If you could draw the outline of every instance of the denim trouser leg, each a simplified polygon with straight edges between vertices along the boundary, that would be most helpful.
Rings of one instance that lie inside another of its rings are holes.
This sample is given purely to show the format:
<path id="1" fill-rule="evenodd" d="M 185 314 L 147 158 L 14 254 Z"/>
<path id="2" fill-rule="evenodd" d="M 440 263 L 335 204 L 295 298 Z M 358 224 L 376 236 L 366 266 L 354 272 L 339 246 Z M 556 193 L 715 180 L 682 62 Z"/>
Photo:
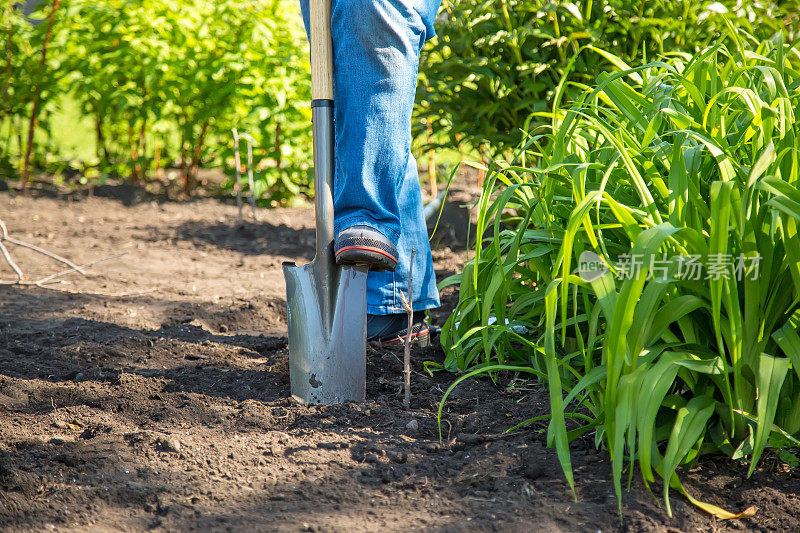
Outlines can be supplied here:
<path id="1" fill-rule="evenodd" d="M 437 307 L 439 301 L 425 221 L 422 212 L 421 193 L 415 160 L 411 154 L 411 121 L 420 51 L 425 41 L 433 36 L 433 23 L 440 0 L 332 0 L 332 31 L 334 58 L 334 85 L 336 136 L 336 162 L 334 192 L 335 232 L 359 224 L 375 228 L 397 243 L 399 255 L 396 272 L 370 272 L 368 279 L 368 314 L 404 313 L 400 293 L 406 293 L 412 247 L 416 250 L 412 278 L 412 289 L 415 311 Z M 304 21 L 308 29 L 308 0 L 300 0 Z"/>

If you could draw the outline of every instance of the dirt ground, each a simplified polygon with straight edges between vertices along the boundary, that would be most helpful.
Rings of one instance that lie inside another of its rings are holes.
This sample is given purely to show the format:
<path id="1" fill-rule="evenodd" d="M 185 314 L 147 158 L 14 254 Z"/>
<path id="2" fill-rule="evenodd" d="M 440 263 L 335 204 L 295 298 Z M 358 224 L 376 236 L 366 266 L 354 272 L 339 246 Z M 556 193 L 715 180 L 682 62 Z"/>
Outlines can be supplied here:
<path id="1" fill-rule="evenodd" d="M 0 191 L 0 215 L 13 235 L 83 263 L 121 253 L 90 268 L 85 278 L 73 272 L 59 288 L 79 294 L 28 287 L 0 287 L 0 530 L 315 531 L 726 531 L 731 530 L 800 531 L 800 472 L 786 472 L 768 452 L 752 479 L 745 479 L 746 466 L 723 459 L 706 459 L 683 477 L 688 488 L 700 498 L 737 511 L 755 504 L 760 509 L 753 519 L 717 522 L 674 495 L 674 518 L 668 518 L 660 500 L 660 485 L 650 495 L 635 475 L 632 490 L 625 493 L 623 518 L 618 515 L 607 454 L 596 451 L 590 438 L 572 445 L 578 501 L 572 498 L 553 451 L 544 446 L 544 423 L 509 435 L 503 432 L 515 423 L 547 412 L 547 392 L 538 384 L 507 380 L 495 386 L 484 380 L 464 383 L 445 406 L 444 443 L 438 441 L 435 409 L 453 375 L 422 373 L 423 360 L 443 360 L 440 346 L 414 352 L 412 410 L 402 409 L 401 354 L 369 348 L 367 403 L 305 408 L 289 399 L 284 289 L 280 265 L 283 260 L 307 261 L 313 252 L 313 212 L 308 208 L 261 210 L 261 222 L 237 226 L 236 206 L 211 199 L 180 203 L 157 200 L 114 187 L 105 189 L 107 198 L 36 193 L 31 198 Z M 449 206 L 449 220 L 433 254 L 441 277 L 457 271 L 464 262 L 465 211 L 457 205 L 470 197 L 463 191 Z M 10 247 L 30 280 L 62 270 L 63 266 L 25 249 Z M 441 324 L 452 308 L 455 296 L 449 291 L 432 322 Z M 1 278 L 12 279 L 11 270 L 0 264 Z"/>

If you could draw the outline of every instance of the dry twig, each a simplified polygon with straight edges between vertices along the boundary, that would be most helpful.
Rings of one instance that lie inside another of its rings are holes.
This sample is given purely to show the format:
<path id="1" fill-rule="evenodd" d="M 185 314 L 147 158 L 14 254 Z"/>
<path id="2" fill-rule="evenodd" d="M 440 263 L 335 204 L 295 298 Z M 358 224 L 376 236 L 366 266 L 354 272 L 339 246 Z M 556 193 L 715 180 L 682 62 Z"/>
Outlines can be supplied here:
<path id="1" fill-rule="evenodd" d="M 412 277 L 415 252 L 415 248 L 412 247 L 409 270 L 408 287 L 408 299 L 401 293 L 402 301 L 408 315 L 408 326 L 404 350 L 404 393 L 404 405 L 405 409 L 410 409 L 410 379 L 411 375 L 410 360 L 410 350 L 412 338 L 413 322 L 413 307 L 412 284 Z"/>
<path id="2" fill-rule="evenodd" d="M 97 259 L 82 265 L 78 265 L 58 255 L 26 242 L 15 239 L 9 236 L 7 228 L 3 221 L 0 219 L 0 253 L 17 276 L 17 280 L 4 280 L 0 279 L 0 285 L 11 285 L 34 286 L 46 289 L 59 290 L 52 287 L 47 286 L 47 284 L 67 274 L 74 272 L 78 272 L 85 276 L 85 269 L 97 263 L 118 257 L 127 253 L 127 251 L 114 254 Z M 6 242 L 27 248 L 60 262 L 70 267 L 70 268 L 54 274 L 49 275 L 37 280 L 25 280 L 23 271 L 15 262 L 8 249 L 5 245 Z"/>
<path id="3" fill-rule="evenodd" d="M 7 228 L 2 220 L 0 220 L 0 243 L 7 242 L 20 246 L 25 247 L 65 264 L 84 275 L 86 271 L 69 260 L 58 255 L 43 249 L 37 246 L 11 237 L 8 233 Z"/>

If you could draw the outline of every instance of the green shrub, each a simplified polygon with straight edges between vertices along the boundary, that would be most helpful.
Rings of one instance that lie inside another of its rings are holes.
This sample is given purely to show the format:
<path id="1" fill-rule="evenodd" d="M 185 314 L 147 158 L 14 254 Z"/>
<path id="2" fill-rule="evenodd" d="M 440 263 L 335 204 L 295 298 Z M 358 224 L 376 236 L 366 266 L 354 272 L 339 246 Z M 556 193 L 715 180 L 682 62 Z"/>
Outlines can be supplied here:
<path id="1" fill-rule="evenodd" d="M 628 484 L 636 462 L 648 488 L 658 473 L 664 480 L 663 494 L 669 511 L 669 487 L 685 492 L 675 472 L 704 453 L 723 453 L 735 459 L 749 457 L 751 474 L 771 436 L 794 446 L 800 433 L 800 161 L 800 43 L 785 46 L 780 38 L 751 45 L 742 31 L 695 56 L 672 55 L 669 60 L 599 77 L 597 86 L 586 90 L 573 107 L 539 115 L 551 124 L 532 131 L 515 165 L 497 163 L 487 178 L 479 206 L 478 235 L 492 235 L 476 245 L 475 256 L 460 275 L 444 283 L 460 282 L 460 302 L 441 333 L 448 369 L 487 371 L 511 367 L 543 377 L 549 384 L 552 414 L 547 441 L 556 447 L 569 483 L 573 484 L 568 442 L 591 431 L 612 457 L 614 487 L 620 497 L 624 463 L 629 462 Z M 728 517 L 721 509 L 691 500 L 711 513 Z"/>
<path id="2" fill-rule="evenodd" d="M 308 164 L 311 150 L 310 119 L 310 85 L 308 55 L 299 12 L 292 0 L 157 1 L 153 0 L 62 0 L 56 19 L 48 63 L 55 90 L 43 91 L 44 96 L 60 93 L 78 102 L 82 116 L 91 120 L 97 158 L 82 164 L 94 175 L 120 175 L 139 183 L 153 177 L 156 167 L 177 167 L 182 171 L 184 192 L 191 193 L 200 168 L 218 167 L 233 175 L 232 128 L 252 134 L 257 143 L 254 149 L 258 195 L 277 202 L 302 193 L 311 193 Z M 17 70 L 40 76 L 36 45 L 26 35 L 37 35 L 45 25 L 34 26 L 11 7 L 6 10 L 0 28 L 8 38 L 1 43 L 14 52 L 13 108 L 0 110 L 0 146 L 14 134 L 13 113 L 22 113 L 36 95 L 30 93 L 34 84 L 16 74 Z M 58 112 L 58 101 L 52 98 L 43 103 L 47 113 Z M 68 157 L 55 146 L 51 159 L 59 160 Z M 4 74 L 7 61 L 0 56 L 0 72 Z M 46 157 L 38 157 L 40 167 L 47 165 Z"/>
<path id="3" fill-rule="evenodd" d="M 63 44 L 59 34 L 62 27 L 60 1 L 42 2 L 30 15 L 41 22 L 35 26 L 19 12 L 17 4 L 8 1 L 0 10 L 0 179 L 8 176 L 22 174 L 27 178 L 32 164 L 25 164 L 26 157 L 29 162 L 43 159 L 47 148 L 33 138 L 34 133 L 48 124 L 47 116 L 60 92 L 60 80 L 63 76 L 58 51 Z M 12 158 L 12 145 L 16 157 Z"/>
<path id="4" fill-rule="evenodd" d="M 630 65 L 656 59 L 665 53 L 682 52 L 692 53 L 719 38 L 724 29 L 723 13 L 740 28 L 761 38 L 769 38 L 780 29 L 796 32 L 800 26 L 800 2 L 793 0 L 786 2 L 769 1 L 743 2 L 735 0 L 630 1 L 604 0 L 573 2 L 558 0 L 445 0 L 437 25 L 438 37 L 426 47 L 419 88 L 417 114 L 421 121 L 431 122 L 441 144 L 454 147 L 464 142 L 479 150 L 486 159 L 505 153 L 517 146 L 529 120 L 537 121 L 530 113 L 549 109 L 553 103 L 557 85 L 568 71 L 566 89 L 570 96 L 580 93 L 585 84 L 592 84 L 598 74 L 612 67 L 616 61 L 603 51 L 609 52 Z"/>

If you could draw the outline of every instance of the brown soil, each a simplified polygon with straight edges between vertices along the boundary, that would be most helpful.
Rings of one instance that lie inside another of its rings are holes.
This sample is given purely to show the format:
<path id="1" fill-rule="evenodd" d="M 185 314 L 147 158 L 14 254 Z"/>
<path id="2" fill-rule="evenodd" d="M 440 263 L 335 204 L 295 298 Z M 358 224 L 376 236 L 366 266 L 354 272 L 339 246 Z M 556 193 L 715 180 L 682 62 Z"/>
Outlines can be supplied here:
<path id="1" fill-rule="evenodd" d="M 716 522 L 677 496 L 672 499 L 674 518 L 668 518 L 658 498 L 647 493 L 635 474 L 632 491 L 625 494 L 621 521 L 609 477 L 610 461 L 588 439 L 572 445 L 578 500 L 572 498 L 553 451 L 544 447 L 544 423 L 506 436 L 503 432 L 515 423 L 547 412 L 547 392 L 537 383 L 471 381 L 458 388 L 445 408 L 444 445 L 437 438 L 436 408 L 453 375 L 422 373 L 423 360 L 442 361 L 441 347 L 414 351 L 412 410 L 403 410 L 400 354 L 370 347 L 366 404 L 305 408 L 289 399 L 284 290 L 280 265 L 283 260 L 307 261 L 313 251 L 313 212 L 308 208 L 261 210 L 262 222 L 237 226 L 235 206 L 208 199 L 190 203 L 156 202 L 139 194 L 130 201 L 113 197 L 23 197 L 0 192 L 0 215 L 13 235 L 83 263 L 123 251 L 122 256 L 94 265 L 85 278 L 71 273 L 59 288 L 76 294 L 26 287 L 0 287 L 0 530 L 148 530 L 369 531 L 383 530 L 622 531 L 731 530 L 800 531 L 800 475 L 784 471 L 769 453 L 752 479 L 745 479 L 746 467 L 724 459 L 706 460 L 683 477 L 691 491 L 703 499 L 737 511 L 754 504 L 760 509 L 753 520 Z M 441 275 L 456 272 L 465 260 L 463 231 L 451 224 L 434 253 Z M 63 267 L 25 249 L 11 249 L 30 279 L 56 272 Z M 441 324 L 455 301 L 451 290 L 433 319 Z M 448 209 L 466 220 L 458 205 L 470 197 L 464 192 Z M 11 271 L 1 265 L 2 278 L 10 279 Z M 416 419 L 418 430 L 406 427 Z"/>

